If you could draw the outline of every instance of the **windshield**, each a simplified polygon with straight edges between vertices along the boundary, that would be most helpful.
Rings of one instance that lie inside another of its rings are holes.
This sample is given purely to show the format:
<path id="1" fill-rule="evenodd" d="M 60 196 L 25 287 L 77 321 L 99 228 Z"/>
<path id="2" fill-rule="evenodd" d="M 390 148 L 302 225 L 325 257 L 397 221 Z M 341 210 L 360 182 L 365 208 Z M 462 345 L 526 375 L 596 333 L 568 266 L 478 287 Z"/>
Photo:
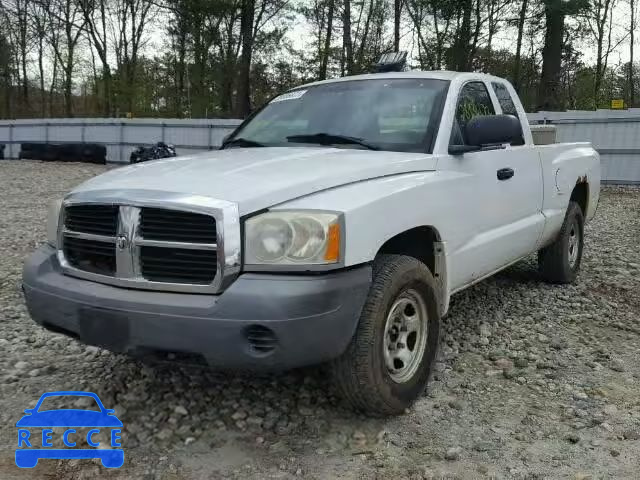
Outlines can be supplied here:
<path id="1" fill-rule="evenodd" d="M 430 153 L 433 139 L 436 135 L 448 82 L 434 79 L 375 79 L 337 82 L 293 90 L 275 98 L 235 133 L 231 141 L 240 146 L 278 146 L 306 144 L 328 144 L 345 148 L 363 148 L 363 144 L 380 150 Z M 340 141 L 337 137 L 347 137 L 360 140 L 362 143 Z"/>

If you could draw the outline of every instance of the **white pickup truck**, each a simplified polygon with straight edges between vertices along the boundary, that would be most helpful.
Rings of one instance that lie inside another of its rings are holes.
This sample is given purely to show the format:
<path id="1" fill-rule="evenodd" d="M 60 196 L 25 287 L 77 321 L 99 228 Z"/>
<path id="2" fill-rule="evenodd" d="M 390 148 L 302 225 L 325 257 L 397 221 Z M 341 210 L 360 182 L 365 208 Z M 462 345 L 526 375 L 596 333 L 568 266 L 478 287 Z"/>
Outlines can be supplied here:
<path id="1" fill-rule="evenodd" d="M 572 283 L 580 267 L 585 223 L 594 216 L 599 198 L 600 170 L 599 156 L 588 143 L 534 145 L 525 113 L 510 83 L 481 73 L 411 72 L 361 75 L 308 84 L 279 95 L 241 124 L 217 151 L 118 168 L 86 181 L 52 206 L 48 222 L 48 242 L 25 262 L 22 286 L 32 318 L 42 326 L 115 351 L 203 360 L 211 366 L 240 369 L 285 369 L 326 362 L 333 373 L 337 389 L 355 407 L 374 416 L 401 413 L 425 388 L 437 353 L 441 321 L 452 295 L 537 251 L 541 276 L 551 282 Z"/>

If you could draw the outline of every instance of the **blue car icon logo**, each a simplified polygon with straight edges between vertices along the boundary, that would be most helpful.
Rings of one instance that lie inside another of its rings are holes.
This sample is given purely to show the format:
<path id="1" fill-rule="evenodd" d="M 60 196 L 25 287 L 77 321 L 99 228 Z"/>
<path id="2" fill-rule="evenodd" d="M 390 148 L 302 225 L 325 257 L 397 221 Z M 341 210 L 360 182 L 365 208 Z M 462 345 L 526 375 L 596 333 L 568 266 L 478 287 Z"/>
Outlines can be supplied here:
<path id="1" fill-rule="evenodd" d="M 120 468 L 124 461 L 124 453 L 121 443 L 121 429 L 123 424 L 114 414 L 114 410 L 106 409 L 95 393 L 78 391 L 45 392 L 40 398 L 34 408 L 25 410 L 26 414 L 15 424 L 18 428 L 18 447 L 15 452 L 15 464 L 21 468 L 32 468 L 36 466 L 39 459 L 100 459 L 103 466 L 109 468 Z M 74 408 L 50 408 L 52 404 L 75 402 L 73 405 L 80 403 L 93 405 L 94 410 Z M 98 436 L 104 437 L 106 429 L 110 443 L 107 448 L 98 440 Z M 90 448 L 75 448 L 77 444 L 85 441 Z M 54 429 L 65 431 L 54 438 Z"/>

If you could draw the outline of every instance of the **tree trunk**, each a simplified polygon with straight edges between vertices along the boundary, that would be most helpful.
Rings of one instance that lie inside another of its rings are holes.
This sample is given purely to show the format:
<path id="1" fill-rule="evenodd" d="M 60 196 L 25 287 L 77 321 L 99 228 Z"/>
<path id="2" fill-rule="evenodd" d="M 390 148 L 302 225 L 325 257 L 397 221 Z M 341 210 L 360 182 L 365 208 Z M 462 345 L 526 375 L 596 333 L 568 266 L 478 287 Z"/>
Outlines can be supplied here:
<path id="1" fill-rule="evenodd" d="M 233 89 L 235 76 L 237 55 L 234 50 L 235 46 L 233 30 L 236 19 L 228 20 L 226 27 L 226 44 L 224 52 L 225 52 L 225 65 L 222 82 L 222 91 L 220 108 L 223 113 L 227 115 L 232 115 L 234 111 L 234 107 L 232 103 L 233 97 Z"/>
<path id="2" fill-rule="evenodd" d="M 367 41 L 369 37 L 370 28 L 371 20 L 373 14 L 374 6 L 374 0 L 370 0 L 370 2 L 365 23 L 364 29 L 362 34 L 360 43 L 358 48 L 357 57 L 357 63 L 362 66 L 364 63 L 364 58 L 365 48 L 367 45 Z"/>
<path id="3" fill-rule="evenodd" d="M 22 80 L 22 94 L 24 102 L 24 106 L 28 108 L 29 104 L 28 78 L 27 73 L 27 57 L 26 42 L 26 38 L 25 40 L 24 48 L 25 49 L 21 48 L 21 58 Z"/>
<path id="4" fill-rule="evenodd" d="M 105 101 L 104 108 L 104 113 L 106 117 L 111 117 L 113 112 L 112 105 L 112 77 L 109 64 L 104 62 L 103 66 L 103 70 L 104 96 Z"/>
<path id="5" fill-rule="evenodd" d="M 39 78 L 40 90 L 40 103 L 41 101 L 40 109 L 42 118 L 46 118 L 46 99 L 44 77 L 44 62 L 43 64 L 44 47 L 43 43 L 44 33 L 40 31 L 38 39 L 38 65 L 40 80 Z"/>
<path id="6" fill-rule="evenodd" d="M 600 91 L 602 79 L 604 72 L 603 73 L 602 51 L 603 47 L 602 42 L 602 35 L 598 38 L 597 47 L 597 51 L 595 71 L 594 85 L 593 96 L 593 103 L 594 109 L 598 109 L 599 103 Z"/>
<path id="7" fill-rule="evenodd" d="M 517 93 L 520 93 L 520 81 L 521 59 L 522 41 L 526 15 L 528 4 L 528 0 L 523 0 L 522 3 L 519 15 L 518 24 L 518 31 L 514 64 L 513 73 L 512 75 L 513 85 Z"/>
<path id="8" fill-rule="evenodd" d="M 476 54 L 479 38 L 481 27 L 481 0 L 476 0 L 475 15 L 475 26 L 474 30 L 472 46 L 470 50 L 470 54 L 467 52 L 467 69 L 470 70 L 472 69 L 472 61 Z"/>
<path id="9" fill-rule="evenodd" d="M 607 47 L 607 53 L 603 56 L 603 46 L 605 31 L 607 27 L 607 22 L 610 6 L 610 0 L 604 0 L 604 2 L 598 2 L 597 18 L 595 19 L 597 28 L 597 38 L 596 36 L 597 50 L 595 72 L 593 98 L 593 102 L 595 110 L 599 107 L 600 93 L 601 86 L 607 64 L 609 50 L 610 48 L 610 34 L 609 37 L 609 44 Z"/>
<path id="10" fill-rule="evenodd" d="M 402 5 L 402 0 L 394 0 L 394 51 L 400 51 L 400 25 Z"/>
<path id="11" fill-rule="evenodd" d="M 346 75 L 350 75 L 353 74 L 353 47 L 351 31 L 351 0 L 344 0 L 343 19 L 343 47 L 345 54 L 345 65 Z"/>
<path id="12" fill-rule="evenodd" d="M 441 70 L 442 66 L 443 48 L 443 43 L 442 36 L 439 30 L 437 14 L 435 3 L 432 2 L 432 10 L 433 20 L 436 42 L 436 59 L 435 66 L 436 70 Z"/>
<path id="13" fill-rule="evenodd" d="M 319 74 L 319 80 L 325 80 L 327 75 L 328 58 L 329 58 L 333 25 L 334 10 L 335 0 L 329 0 L 328 15 L 327 24 L 327 28 L 321 62 Z"/>
<path id="14" fill-rule="evenodd" d="M 72 94 L 73 63 L 72 61 L 69 61 L 66 66 L 65 71 L 64 94 L 65 112 L 65 116 L 69 118 L 73 117 Z"/>
<path id="15" fill-rule="evenodd" d="M 471 39 L 471 18 L 473 6 L 471 0 L 464 0 L 461 5 L 462 11 L 462 20 L 457 32 L 451 53 L 451 57 L 448 63 L 453 70 L 462 71 L 468 71 L 470 66 L 469 63 L 469 54 Z"/>
<path id="16" fill-rule="evenodd" d="M 49 116 L 54 118 L 55 104 L 55 92 L 57 80 L 58 72 L 58 65 L 59 63 L 58 58 L 55 54 L 53 58 L 52 77 L 51 84 L 49 94 Z"/>
<path id="17" fill-rule="evenodd" d="M 112 116 L 112 78 L 109 64 L 107 58 L 106 50 L 96 41 L 94 41 L 94 46 L 95 46 L 102 65 L 102 71 L 104 94 L 104 101 L 103 112 L 106 117 Z"/>
<path id="18" fill-rule="evenodd" d="M 545 10 L 546 28 L 544 45 L 542 55 L 543 59 L 541 79 L 539 86 L 537 102 L 538 110 L 542 110 L 553 111 L 562 109 L 562 104 L 560 96 L 560 77 L 562 54 L 562 46 L 565 16 L 562 10 L 561 0 L 546 0 L 544 6 Z"/>
<path id="19" fill-rule="evenodd" d="M 177 118 L 183 118 L 184 114 L 183 108 L 184 110 L 183 102 L 185 87 L 185 67 L 186 45 L 186 36 L 184 30 L 181 29 L 179 39 L 178 50 L 177 73 L 177 79 L 176 112 Z"/>
<path id="20" fill-rule="evenodd" d="M 484 66 L 483 64 L 484 71 L 491 71 L 491 66 L 493 57 L 492 52 L 492 44 L 494 35 L 497 31 L 496 10 L 496 4 L 495 0 L 491 0 L 490 2 L 488 14 L 488 34 L 486 50 L 486 55 L 484 56 L 486 60 Z"/>
<path id="21" fill-rule="evenodd" d="M 250 85 L 250 79 L 251 61 L 253 45 L 253 26 L 254 20 L 255 0 L 243 0 L 241 14 L 241 33 L 242 49 L 240 61 L 240 75 L 238 88 L 237 109 L 237 113 L 241 118 L 245 118 L 251 112 Z"/>
<path id="22" fill-rule="evenodd" d="M 630 50 L 629 73 L 629 105 L 632 109 L 635 105 L 635 96 L 634 73 L 634 39 L 635 17 L 635 4 L 634 0 L 630 0 Z"/>

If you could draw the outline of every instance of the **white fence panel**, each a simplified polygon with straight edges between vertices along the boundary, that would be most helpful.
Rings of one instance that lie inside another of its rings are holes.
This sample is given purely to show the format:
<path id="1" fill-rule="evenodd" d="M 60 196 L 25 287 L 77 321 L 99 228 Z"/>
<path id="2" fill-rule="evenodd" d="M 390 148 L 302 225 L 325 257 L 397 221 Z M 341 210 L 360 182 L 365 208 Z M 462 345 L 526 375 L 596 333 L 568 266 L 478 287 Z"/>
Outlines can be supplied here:
<path id="1" fill-rule="evenodd" d="M 107 161 L 128 163 L 131 152 L 138 146 L 149 146 L 161 141 L 174 144 L 179 155 L 214 149 L 220 146 L 224 137 L 240 124 L 240 120 L 200 119 L 30 119 L 26 120 L 0 120 L 0 144 L 6 144 L 5 158 L 18 158 L 21 143 L 97 143 L 107 146 Z"/>
<path id="2" fill-rule="evenodd" d="M 0 144 L 6 144 L 5 158 L 18 158 L 21 143 L 100 143 L 107 147 L 107 160 L 113 162 L 128 162 L 131 151 L 138 145 L 151 145 L 161 141 L 173 144 L 178 154 L 183 155 L 217 148 L 225 136 L 239 124 L 241 120 L 210 119 L 37 119 L 0 121 Z M 614 183 L 640 183 L 640 108 L 620 111 L 612 110 L 553 112 L 540 112 L 527 114 L 532 123 L 544 123 L 556 125 L 557 142 L 589 141 L 601 153 L 603 181 Z"/>
<path id="3" fill-rule="evenodd" d="M 640 184 L 640 109 L 621 110 L 574 111 L 562 112 L 539 112 L 528 115 L 530 122 L 553 124 L 556 128 L 556 137 L 558 142 L 569 142 L 586 141 L 591 142 L 594 147 L 601 155 L 602 173 L 602 179 L 605 183 L 626 184 Z"/>

